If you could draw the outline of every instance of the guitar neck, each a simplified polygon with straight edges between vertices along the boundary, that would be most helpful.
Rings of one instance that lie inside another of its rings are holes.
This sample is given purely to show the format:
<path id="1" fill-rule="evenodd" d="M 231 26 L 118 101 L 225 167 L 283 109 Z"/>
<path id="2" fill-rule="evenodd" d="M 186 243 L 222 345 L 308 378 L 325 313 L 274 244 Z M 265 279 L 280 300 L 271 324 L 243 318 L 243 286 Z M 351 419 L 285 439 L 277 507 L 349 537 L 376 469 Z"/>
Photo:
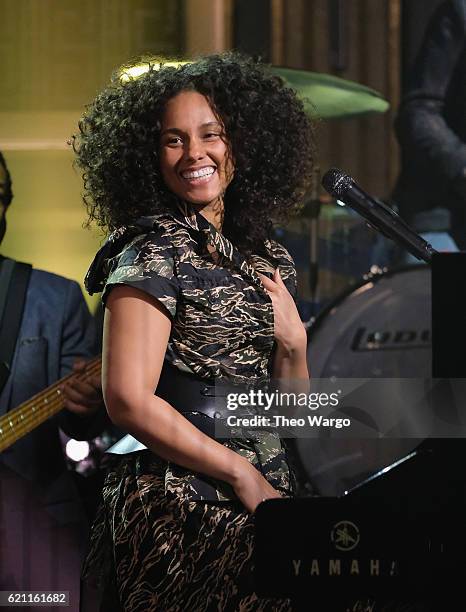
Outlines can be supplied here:
<path id="1" fill-rule="evenodd" d="M 64 408 L 64 399 L 60 389 L 62 385 L 75 379 L 84 380 L 90 376 L 100 374 L 101 368 L 101 358 L 99 357 L 88 362 L 85 371 L 81 373 L 72 373 L 64 377 L 46 389 L 40 392 L 25 402 L 0 417 L 0 452 L 5 450 L 18 440 L 36 428 L 48 419 L 59 412 Z"/>

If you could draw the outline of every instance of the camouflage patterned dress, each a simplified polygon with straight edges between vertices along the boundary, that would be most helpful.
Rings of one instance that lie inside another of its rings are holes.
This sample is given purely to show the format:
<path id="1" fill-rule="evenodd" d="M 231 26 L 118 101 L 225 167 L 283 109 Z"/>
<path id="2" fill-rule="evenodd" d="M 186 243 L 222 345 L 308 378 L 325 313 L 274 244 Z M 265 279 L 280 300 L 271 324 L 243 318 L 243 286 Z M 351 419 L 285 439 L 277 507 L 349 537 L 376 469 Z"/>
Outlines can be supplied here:
<path id="1" fill-rule="evenodd" d="M 102 610 L 135 612 L 280 611 L 292 610 L 289 600 L 259 599 L 254 592 L 252 582 L 252 562 L 254 517 L 246 511 L 228 485 L 169 463 L 147 450 L 123 456 L 108 474 L 103 491 L 103 500 L 93 527 L 90 551 L 83 572 L 84 583 L 99 585 L 106 590 Z M 206 378 L 235 383 L 249 384 L 267 379 L 271 364 L 274 339 L 273 306 L 256 272 L 270 274 L 278 266 L 283 279 L 292 294 L 296 292 L 296 275 L 293 261 L 285 249 L 273 241 L 265 242 L 266 253 L 246 261 L 233 245 L 199 214 L 183 203 L 174 213 L 142 218 L 133 226 L 116 231 L 98 253 L 87 275 L 86 284 L 90 292 L 103 291 L 103 301 L 113 286 L 121 284 L 130 285 L 149 293 L 163 304 L 172 318 L 172 329 L 165 359 L 181 370 Z M 294 495 L 294 477 L 287 460 L 286 449 L 274 431 L 258 431 L 249 439 L 229 439 L 221 442 L 249 460 L 283 496 Z"/>

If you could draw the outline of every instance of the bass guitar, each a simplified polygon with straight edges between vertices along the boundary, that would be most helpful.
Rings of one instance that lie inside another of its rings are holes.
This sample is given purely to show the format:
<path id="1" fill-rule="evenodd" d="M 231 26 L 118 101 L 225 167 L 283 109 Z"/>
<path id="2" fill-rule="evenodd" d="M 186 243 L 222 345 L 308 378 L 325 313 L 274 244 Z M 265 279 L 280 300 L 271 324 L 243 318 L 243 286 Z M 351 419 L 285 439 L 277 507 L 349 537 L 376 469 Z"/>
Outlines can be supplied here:
<path id="1" fill-rule="evenodd" d="M 36 428 L 48 419 L 59 412 L 64 408 L 64 399 L 60 389 L 65 383 L 75 379 L 84 380 L 101 372 L 101 358 L 97 357 L 87 363 L 84 372 L 79 373 L 71 373 L 64 377 L 15 408 L 0 417 L 0 453 L 5 450 L 18 440 Z"/>

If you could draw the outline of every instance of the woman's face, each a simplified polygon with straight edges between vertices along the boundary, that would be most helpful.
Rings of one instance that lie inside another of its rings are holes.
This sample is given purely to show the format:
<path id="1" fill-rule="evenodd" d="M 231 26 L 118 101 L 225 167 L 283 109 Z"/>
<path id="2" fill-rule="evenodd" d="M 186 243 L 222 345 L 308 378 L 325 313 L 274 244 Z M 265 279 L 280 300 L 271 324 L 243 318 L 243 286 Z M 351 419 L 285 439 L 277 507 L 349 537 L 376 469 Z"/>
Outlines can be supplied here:
<path id="1" fill-rule="evenodd" d="M 167 103 L 162 123 L 160 149 L 160 165 L 163 178 L 168 188 L 182 199 L 195 204 L 204 205 L 217 201 L 223 195 L 233 176 L 233 164 L 230 158 L 228 144 L 225 137 L 223 128 L 206 98 L 200 93 L 193 91 L 184 91 L 170 99 Z"/>

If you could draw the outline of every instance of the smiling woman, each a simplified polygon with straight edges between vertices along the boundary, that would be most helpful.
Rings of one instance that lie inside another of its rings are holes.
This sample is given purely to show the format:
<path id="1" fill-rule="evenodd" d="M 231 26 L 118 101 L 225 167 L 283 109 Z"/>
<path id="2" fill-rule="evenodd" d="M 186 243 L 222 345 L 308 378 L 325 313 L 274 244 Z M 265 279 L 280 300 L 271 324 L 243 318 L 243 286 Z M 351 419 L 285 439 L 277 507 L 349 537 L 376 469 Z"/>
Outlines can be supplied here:
<path id="1" fill-rule="evenodd" d="M 285 445 L 274 430 L 260 429 L 241 438 L 215 439 L 215 402 L 209 389 L 217 383 L 232 383 L 247 389 L 267 382 L 271 377 L 308 380 L 305 331 L 293 300 L 296 289 L 296 272 L 290 254 L 270 237 L 272 222 L 295 209 L 308 182 L 312 161 L 312 130 L 302 105 L 293 92 L 258 63 L 234 54 L 207 57 L 183 66 L 149 67 L 144 75 L 126 82 L 116 81 L 93 102 L 83 118 L 75 146 L 84 177 L 90 217 L 113 231 L 92 264 L 85 282 L 90 292 L 102 291 L 105 310 L 103 361 L 103 390 L 110 419 L 130 434 L 112 450 L 121 456 L 104 484 L 104 501 L 94 527 L 92 544 L 84 571 L 85 585 L 99 577 L 106 593 L 101 610 L 184 612 L 188 610 L 291 610 L 291 601 L 259 598 L 254 591 L 251 568 L 254 537 L 254 510 L 263 500 L 295 495 L 295 476 L 289 464 Z"/>

